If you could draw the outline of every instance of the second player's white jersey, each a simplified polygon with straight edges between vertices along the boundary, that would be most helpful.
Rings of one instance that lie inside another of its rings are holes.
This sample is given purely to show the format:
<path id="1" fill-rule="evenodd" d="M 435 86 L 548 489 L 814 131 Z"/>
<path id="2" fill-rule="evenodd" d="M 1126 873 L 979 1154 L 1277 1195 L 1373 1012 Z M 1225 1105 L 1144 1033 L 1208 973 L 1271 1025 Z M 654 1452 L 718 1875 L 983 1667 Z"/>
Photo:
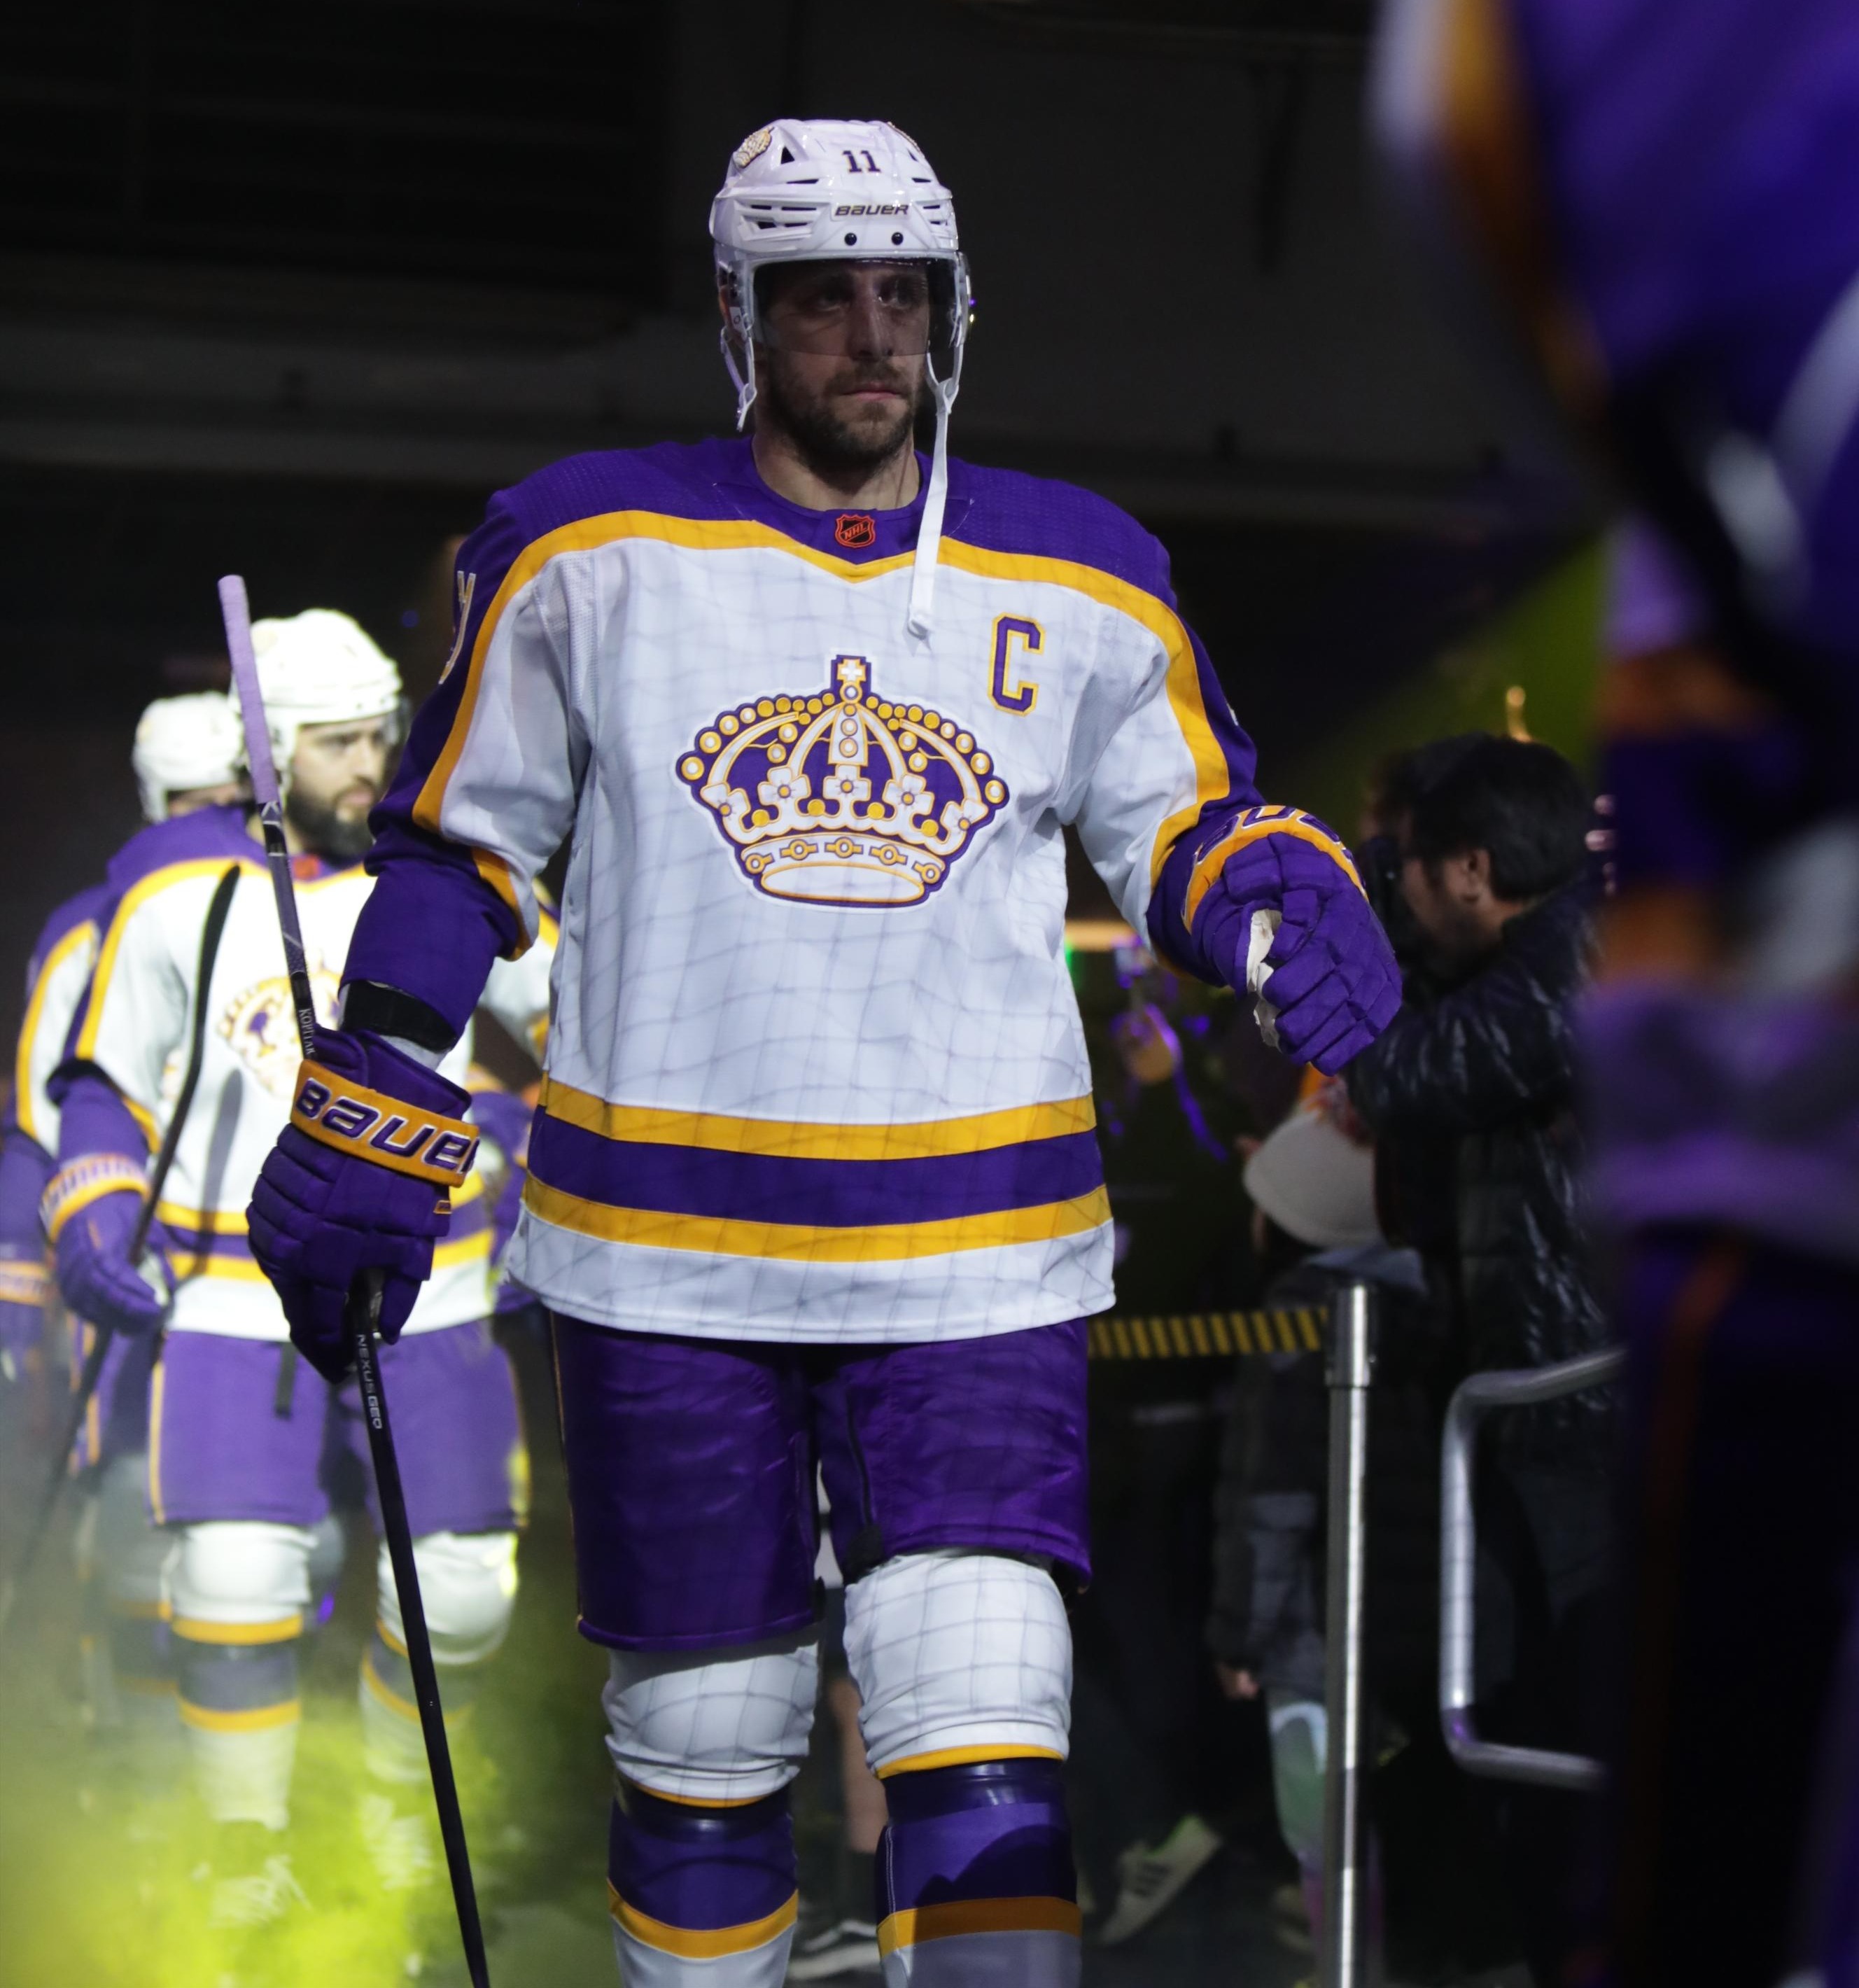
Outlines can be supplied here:
<path id="1" fill-rule="evenodd" d="M 29 968 L 26 1008 L 17 1048 L 14 1073 L 14 1114 L 19 1128 L 52 1157 L 59 1148 L 61 1114 L 47 1087 L 62 1058 L 69 1033 L 93 971 L 98 945 L 97 917 L 107 902 L 109 891 L 100 885 L 86 890 L 58 908 L 39 937 Z"/>
<path id="2" fill-rule="evenodd" d="M 215 810 L 144 831 L 112 866 L 117 899 L 105 928 L 74 1053 L 102 1069 L 156 1140 L 166 1126 L 186 1059 L 203 928 L 217 884 L 230 864 L 240 869 L 204 1000 L 204 1053 L 198 1087 L 156 1213 L 167 1236 L 177 1288 L 170 1329 L 273 1341 L 288 1337 L 282 1308 L 249 1251 L 245 1212 L 261 1165 L 286 1123 L 301 1059 L 270 881 L 239 810 Z M 490 1219 L 477 1175 L 455 1196 L 452 1226 L 406 1329 L 414 1333 L 480 1318 L 490 1310 Z M 333 1025 L 341 964 L 373 880 L 358 866 L 338 870 L 300 858 L 296 894 L 319 1019 Z M 552 945 L 546 941 L 519 962 L 499 964 L 483 1003 L 520 1040 L 539 1040 L 546 1023 Z M 444 1060 L 442 1073 L 462 1084 L 471 1063 L 470 1031 Z"/>

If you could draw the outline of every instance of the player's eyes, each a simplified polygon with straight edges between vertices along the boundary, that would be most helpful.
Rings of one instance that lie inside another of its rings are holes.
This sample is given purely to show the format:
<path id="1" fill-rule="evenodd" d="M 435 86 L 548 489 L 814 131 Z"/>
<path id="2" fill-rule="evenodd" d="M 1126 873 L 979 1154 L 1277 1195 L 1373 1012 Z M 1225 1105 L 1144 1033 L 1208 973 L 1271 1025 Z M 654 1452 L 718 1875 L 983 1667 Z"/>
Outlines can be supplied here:
<path id="1" fill-rule="evenodd" d="M 326 735 L 309 742 L 314 749 L 333 758 L 343 758 L 363 745 L 385 749 L 389 743 L 387 735 L 378 727 Z"/>
<path id="2" fill-rule="evenodd" d="M 822 316 L 842 315 L 856 308 L 857 293 L 848 286 L 834 286 L 811 291 L 799 291 L 792 299 L 792 306 L 799 313 Z M 928 287 L 920 282 L 904 281 L 879 287 L 874 293 L 876 303 L 884 312 L 903 314 L 926 309 L 928 301 Z"/>

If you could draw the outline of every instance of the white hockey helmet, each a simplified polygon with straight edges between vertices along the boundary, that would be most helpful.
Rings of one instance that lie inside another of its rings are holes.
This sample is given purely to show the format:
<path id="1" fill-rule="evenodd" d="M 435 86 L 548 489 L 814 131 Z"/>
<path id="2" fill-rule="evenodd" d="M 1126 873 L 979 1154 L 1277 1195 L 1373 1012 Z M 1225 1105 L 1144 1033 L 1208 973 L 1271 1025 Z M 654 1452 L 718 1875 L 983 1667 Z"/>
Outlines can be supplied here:
<path id="1" fill-rule="evenodd" d="M 403 730 L 405 704 L 399 671 L 354 620 L 338 610 L 316 607 L 289 617 L 262 619 L 253 623 L 252 632 L 259 685 L 281 785 L 286 787 L 299 733 L 302 727 L 392 717 Z"/>
<path id="2" fill-rule="evenodd" d="M 972 313 L 968 272 L 960 248 L 952 198 L 914 140 L 893 124 L 879 121 L 782 119 L 756 131 L 737 147 L 709 215 L 718 282 L 727 313 L 721 337 L 723 355 L 738 396 L 738 428 L 743 426 L 755 398 L 755 345 L 763 336 L 757 278 L 772 266 L 830 260 L 926 264 L 931 275 L 931 320 L 927 365 L 936 405 L 936 438 L 913 576 L 908 620 L 913 633 L 928 634 L 947 484 L 947 431 Z"/>
<path id="3" fill-rule="evenodd" d="M 227 694 L 212 691 L 154 699 L 144 710 L 137 724 L 131 759 L 145 820 L 153 823 L 167 819 L 171 798 L 176 793 L 227 784 L 239 779 L 244 756 L 242 736 L 237 709 Z"/>

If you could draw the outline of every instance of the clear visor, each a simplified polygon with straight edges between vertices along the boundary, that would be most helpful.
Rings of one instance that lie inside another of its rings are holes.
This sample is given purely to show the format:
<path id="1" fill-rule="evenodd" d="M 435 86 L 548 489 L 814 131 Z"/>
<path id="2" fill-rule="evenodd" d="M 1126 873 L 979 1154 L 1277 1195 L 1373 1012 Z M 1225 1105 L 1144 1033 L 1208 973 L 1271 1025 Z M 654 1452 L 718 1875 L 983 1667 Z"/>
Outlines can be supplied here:
<path id="1" fill-rule="evenodd" d="M 766 266 L 756 272 L 755 323 L 757 341 L 770 350 L 846 357 L 894 357 L 928 353 L 938 377 L 947 377 L 953 363 L 955 335 L 967 300 L 958 299 L 954 264 L 939 261 L 833 260 Z"/>

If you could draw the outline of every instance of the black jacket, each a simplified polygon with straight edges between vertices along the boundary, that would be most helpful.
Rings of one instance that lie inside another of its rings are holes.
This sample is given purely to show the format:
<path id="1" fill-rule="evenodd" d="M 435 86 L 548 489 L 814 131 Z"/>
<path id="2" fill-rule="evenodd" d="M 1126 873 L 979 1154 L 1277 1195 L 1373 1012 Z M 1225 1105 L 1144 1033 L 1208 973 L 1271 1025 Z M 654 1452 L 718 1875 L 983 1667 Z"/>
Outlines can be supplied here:
<path id="1" fill-rule="evenodd" d="M 1575 1117 L 1573 1006 L 1587 975 L 1590 937 L 1584 886 L 1559 891 L 1507 923 L 1498 949 L 1465 979 L 1442 989 L 1409 976 L 1407 1003 L 1382 1036 L 1348 1067 L 1350 1098 L 1376 1138 L 1377 1197 L 1391 1239 L 1420 1250 L 1435 1292 L 1453 1322 L 1467 1371 L 1537 1367 L 1595 1351 L 1610 1340 L 1583 1236 L 1579 1199 L 1583 1157 Z M 1506 1452 L 1549 1459 L 1594 1452 L 1606 1411 L 1604 1398 L 1592 1393 L 1503 1417 L 1495 1435 Z"/>

